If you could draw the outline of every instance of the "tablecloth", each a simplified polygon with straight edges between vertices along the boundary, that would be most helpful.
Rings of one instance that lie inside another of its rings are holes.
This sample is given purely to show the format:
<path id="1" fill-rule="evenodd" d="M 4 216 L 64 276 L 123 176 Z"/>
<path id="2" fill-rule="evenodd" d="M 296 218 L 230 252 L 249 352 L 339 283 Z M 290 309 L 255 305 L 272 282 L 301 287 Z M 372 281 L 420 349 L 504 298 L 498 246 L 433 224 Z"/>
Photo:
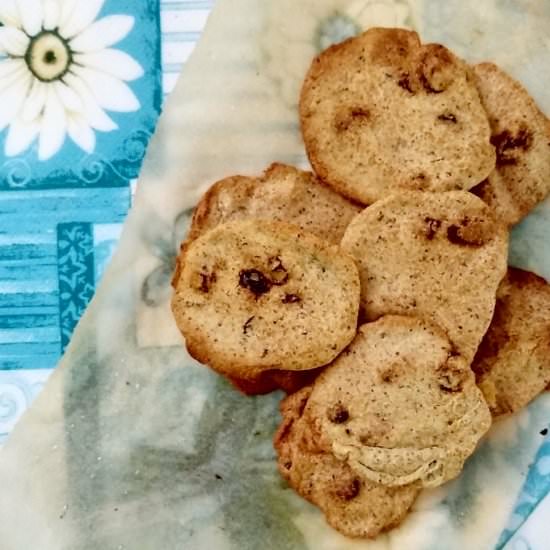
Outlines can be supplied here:
<path id="1" fill-rule="evenodd" d="M 8 135 L 15 124 L 7 122 L 9 112 L 17 108 L 17 97 L 0 96 L 0 274 L 0 445 L 40 390 L 56 365 L 93 293 L 116 246 L 135 188 L 135 180 L 165 97 L 172 91 L 182 68 L 200 35 L 215 0 L 82 0 L 75 2 L 62 0 L 60 6 L 74 5 L 85 12 L 82 25 L 96 43 L 89 48 L 96 58 L 87 61 L 97 68 L 98 52 L 115 49 L 133 59 L 106 58 L 116 67 L 117 62 L 123 65 L 121 69 L 112 69 L 110 73 L 128 85 L 131 95 L 120 89 L 118 99 L 109 96 L 116 92 L 98 74 L 91 74 L 104 89 L 108 97 L 101 97 L 105 113 L 114 123 L 94 132 L 95 145 L 84 149 L 67 136 L 57 151 L 40 159 L 40 137 L 16 154 L 9 150 Z M 122 29 L 109 45 L 90 26 L 110 17 L 114 27 L 122 25 Z M 5 49 L 0 61 L 0 94 L 4 92 L 2 74 L 9 84 L 10 73 Z M 11 8 L 9 0 L 0 0 L 0 13 Z M 14 37 L 6 36 L 0 43 L 0 53 Z M 129 74 L 127 64 L 134 64 L 137 73 Z"/>

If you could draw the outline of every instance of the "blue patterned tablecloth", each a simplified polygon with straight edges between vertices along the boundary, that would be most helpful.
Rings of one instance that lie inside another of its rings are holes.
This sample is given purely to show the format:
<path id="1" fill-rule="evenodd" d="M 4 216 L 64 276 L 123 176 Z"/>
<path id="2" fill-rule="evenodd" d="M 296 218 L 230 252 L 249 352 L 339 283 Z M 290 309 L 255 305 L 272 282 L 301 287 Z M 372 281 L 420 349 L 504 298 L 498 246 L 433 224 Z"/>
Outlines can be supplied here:
<path id="1" fill-rule="evenodd" d="M 172 91 L 180 71 L 200 35 L 215 0 L 89 0 L 48 2 L 44 0 L 0 0 L 0 141 L 0 445 L 38 392 L 56 365 L 92 295 L 115 248 L 132 199 L 135 182 L 149 140 L 162 107 L 163 98 Z M 70 60 L 63 57 L 66 43 L 73 52 Z"/>

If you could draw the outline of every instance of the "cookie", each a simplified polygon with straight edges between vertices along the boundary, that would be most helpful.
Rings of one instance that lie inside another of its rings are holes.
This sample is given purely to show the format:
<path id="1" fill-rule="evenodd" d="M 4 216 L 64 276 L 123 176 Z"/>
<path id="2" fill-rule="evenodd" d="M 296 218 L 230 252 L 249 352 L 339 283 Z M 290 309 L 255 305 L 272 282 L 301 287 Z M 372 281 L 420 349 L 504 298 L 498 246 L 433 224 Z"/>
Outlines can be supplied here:
<path id="1" fill-rule="evenodd" d="M 304 387 L 312 384 L 316 378 L 325 368 L 320 366 L 319 368 L 302 371 L 270 370 L 264 371 L 250 378 L 238 378 L 234 376 L 228 378 L 233 385 L 243 393 L 250 396 L 266 394 L 277 390 L 281 390 L 288 394 L 292 394 L 298 391 Z"/>
<path id="2" fill-rule="evenodd" d="M 490 205 L 499 219 L 510 225 L 517 223 L 550 193 L 550 121 L 538 107 L 525 88 L 500 68 L 491 63 L 481 63 L 473 68 L 483 105 L 488 114 L 492 132 L 491 141 L 495 147 L 497 156 L 496 169 L 482 183 L 471 190 Z"/>
<path id="3" fill-rule="evenodd" d="M 194 358 L 229 376 L 251 378 L 266 370 L 306 370 L 320 367 L 332 361 L 353 338 L 356 330 L 360 293 L 358 271 L 353 259 L 338 248 L 292 226 L 283 223 L 252 220 L 225 223 L 217 226 L 189 244 L 182 252 L 175 278 L 175 290 L 172 301 L 172 310 L 178 326 L 185 338 L 188 350 Z"/>
<path id="4" fill-rule="evenodd" d="M 404 487 L 386 487 L 371 482 L 358 476 L 344 461 L 338 459 L 331 454 L 317 450 L 307 438 L 300 423 L 300 416 L 312 388 L 305 389 L 285 399 L 281 405 L 283 421 L 273 441 L 278 455 L 278 466 L 281 474 L 298 494 L 319 507 L 324 514 L 329 524 L 343 534 L 350 537 L 375 537 L 382 532 L 396 526 L 403 520 L 418 494 L 418 488 L 412 486 Z"/>
<path id="5" fill-rule="evenodd" d="M 345 199 L 323 184 L 310 172 L 306 172 L 284 164 L 274 163 L 258 178 L 239 176 L 229 177 L 214 184 L 204 196 L 197 206 L 189 234 L 189 240 L 193 240 L 205 232 L 224 222 L 249 219 L 261 219 L 290 223 L 324 240 L 338 244 L 352 218 L 361 211 L 361 207 Z"/>
<path id="6" fill-rule="evenodd" d="M 313 438 L 321 448 L 343 461 L 360 477 L 388 487 L 399 487 L 414 484 L 418 487 L 436 487 L 459 475 L 465 461 L 474 451 L 478 442 L 491 426 L 491 414 L 481 392 L 476 385 L 474 374 L 465 360 L 454 353 L 453 345 L 439 328 L 413 317 L 387 316 L 378 321 L 362 325 L 357 336 L 345 352 L 317 378 L 303 412 L 303 420 L 312 428 Z"/>
<path id="7" fill-rule="evenodd" d="M 359 266 L 361 279 L 361 304 L 367 320 L 375 320 L 385 314 L 414 315 L 431 321 L 443 329 L 455 346 L 455 350 L 471 362 L 492 317 L 497 289 L 507 270 L 508 235 L 505 227 L 495 220 L 488 206 L 469 192 L 426 193 L 413 191 L 397 194 L 380 201 L 364 210 L 350 224 L 342 241 L 342 248 L 354 256 Z"/>
<path id="8" fill-rule="evenodd" d="M 444 191 L 471 188 L 485 179 L 495 167 L 495 151 L 490 142 L 490 126 L 477 91 L 471 69 L 445 47 L 437 44 L 421 45 L 417 33 L 399 29 L 372 28 L 359 36 L 328 48 L 314 60 L 303 85 L 300 101 L 300 118 L 303 137 L 310 161 L 317 175 L 343 195 L 367 205 L 400 190 Z"/>
<path id="9" fill-rule="evenodd" d="M 335 244 L 339 243 L 347 226 L 353 217 L 361 211 L 362 207 L 342 197 L 321 182 L 310 172 L 306 172 L 288 165 L 274 163 L 259 177 L 232 176 L 215 183 L 202 198 L 195 210 L 191 227 L 184 247 L 207 231 L 224 222 L 251 219 L 261 219 L 286 222 L 293 224 L 327 241 Z M 316 371 L 280 371 L 275 370 L 262 372 L 250 378 L 230 377 L 230 381 L 241 391 L 249 396 L 268 393 L 278 389 L 291 393 L 312 382 L 316 375 Z"/>
<path id="10" fill-rule="evenodd" d="M 476 374 L 479 386 L 483 392 L 494 416 L 512 413 L 521 409 L 542 392 L 550 383 L 550 286 L 544 279 L 526 271 L 510 268 L 506 277 L 499 287 L 494 317 L 475 357 L 472 368 Z"/>

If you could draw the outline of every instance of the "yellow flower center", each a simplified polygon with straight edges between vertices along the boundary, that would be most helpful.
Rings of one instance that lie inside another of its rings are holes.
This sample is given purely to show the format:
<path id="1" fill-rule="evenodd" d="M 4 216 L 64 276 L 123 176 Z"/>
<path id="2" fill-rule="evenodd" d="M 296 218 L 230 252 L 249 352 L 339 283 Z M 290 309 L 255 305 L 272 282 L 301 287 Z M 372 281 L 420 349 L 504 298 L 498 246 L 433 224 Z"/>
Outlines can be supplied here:
<path id="1" fill-rule="evenodd" d="M 45 31 L 31 38 L 29 46 L 25 55 L 25 59 L 32 73 L 41 81 L 49 82 L 59 79 L 67 72 L 72 60 L 72 55 L 68 45 L 56 32 Z"/>

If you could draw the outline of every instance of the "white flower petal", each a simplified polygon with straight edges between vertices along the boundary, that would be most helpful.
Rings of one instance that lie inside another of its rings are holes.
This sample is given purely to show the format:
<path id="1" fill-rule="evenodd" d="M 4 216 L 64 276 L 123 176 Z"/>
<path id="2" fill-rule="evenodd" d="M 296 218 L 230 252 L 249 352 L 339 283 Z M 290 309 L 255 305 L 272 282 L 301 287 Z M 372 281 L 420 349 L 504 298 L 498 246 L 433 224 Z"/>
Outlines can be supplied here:
<path id="1" fill-rule="evenodd" d="M 30 123 L 25 122 L 20 119 L 15 119 L 10 125 L 5 144 L 5 154 L 9 157 L 18 155 L 27 149 L 37 137 L 40 130 L 40 124 L 37 120 Z"/>
<path id="2" fill-rule="evenodd" d="M 86 0 L 85 2 L 81 2 L 76 10 L 73 11 L 71 16 L 66 20 L 60 28 L 60 33 L 64 38 L 68 39 L 73 37 L 80 33 L 90 26 L 97 17 L 103 6 L 105 0 Z"/>
<path id="3" fill-rule="evenodd" d="M 22 104 L 26 98 L 31 82 L 31 77 L 30 73 L 23 73 L 22 76 L 7 89 L 0 93 L 0 131 L 10 124 L 15 119 L 18 114 Z"/>
<path id="4" fill-rule="evenodd" d="M 44 12 L 43 28 L 46 30 L 53 30 L 59 26 L 60 16 L 60 8 L 59 3 L 55 0 L 44 0 L 43 10 Z"/>
<path id="5" fill-rule="evenodd" d="M 60 0 L 60 5 L 59 26 L 60 28 L 64 26 L 72 16 L 77 6 L 80 7 L 82 2 L 79 0 Z"/>
<path id="6" fill-rule="evenodd" d="M 74 71 L 87 85 L 96 99 L 99 106 L 106 110 L 120 112 L 134 112 L 140 108 L 140 103 L 130 88 L 122 81 L 104 73 L 92 69 L 80 67 L 75 67 Z"/>
<path id="7" fill-rule="evenodd" d="M 134 17 L 125 15 L 112 15 L 101 19 L 91 25 L 83 32 L 74 38 L 70 43 L 71 49 L 76 52 L 89 52 L 101 50 L 113 45 L 123 39 L 130 31 L 134 24 Z"/>
<path id="8" fill-rule="evenodd" d="M 21 28 L 21 23 L 17 9 L 15 4 L 15 0 L 6 0 L 6 4 L 2 1 L 0 4 L 0 25 Z"/>
<path id="9" fill-rule="evenodd" d="M 129 55 L 120 50 L 114 49 L 106 49 L 101 51 L 74 55 L 74 60 L 78 63 L 86 67 L 97 69 L 110 75 L 122 80 L 129 81 L 137 79 L 143 76 L 144 72 L 140 64 Z"/>
<path id="10" fill-rule="evenodd" d="M 0 30 L 0 52 L 5 52 L 10 55 L 15 56 L 22 56 L 26 53 L 30 40 L 28 36 L 23 31 L 13 27 L 2 27 Z"/>
<path id="11" fill-rule="evenodd" d="M 54 84 L 57 93 L 66 110 L 70 112 L 80 112 L 83 108 L 83 104 L 81 99 L 75 91 L 64 83 L 60 81 L 56 81 Z"/>
<path id="12" fill-rule="evenodd" d="M 64 76 L 64 80 L 68 86 L 72 88 L 78 95 L 82 101 L 83 105 L 82 113 L 91 127 L 99 131 L 108 132 L 118 129 L 117 124 L 105 113 L 97 103 L 88 87 L 81 78 L 73 74 L 69 73 Z"/>
<path id="13" fill-rule="evenodd" d="M 66 115 L 65 110 L 53 87 L 49 87 L 40 131 L 38 156 L 39 160 L 43 161 L 47 160 L 56 154 L 61 148 L 64 142 L 66 135 Z"/>
<path id="14" fill-rule="evenodd" d="M 42 29 L 43 14 L 42 9 L 42 0 L 16 0 L 17 5 L 23 29 L 24 29 L 28 36 L 36 36 Z"/>
<path id="15" fill-rule="evenodd" d="M 87 123 L 85 118 L 81 116 L 77 116 L 73 115 L 68 118 L 67 125 L 67 131 L 70 138 L 83 150 L 88 153 L 92 153 L 95 149 L 96 139 L 95 134 L 91 127 Z"/>
<path id="16" fill-rule="evenodd" d="M 7 89 L 16 79 L 20 78 L 23 73 L 28 72 L 28 69 L 25 63 L 22 59 L 16 59 L 8 58 L 0 61 L 0 91 Z"/>
<path id="17" fill-rule="evenodd" d="M 15 0 L 1 0 L 0 5 L 0 22 L 3 24 L 8 26 L 21 27 L 21 23 L 20 19 L 19 14 Z"/>
<path id="18" fill-rule="evenodd" d="M 25 122 L 29 123 L 37 119 L 44 109 L 47 96 L 47 90 L 50 84 L 46 84 L 34 78 L 30 92 L 24 104 L 21 114 L 21 119 Z"/>

